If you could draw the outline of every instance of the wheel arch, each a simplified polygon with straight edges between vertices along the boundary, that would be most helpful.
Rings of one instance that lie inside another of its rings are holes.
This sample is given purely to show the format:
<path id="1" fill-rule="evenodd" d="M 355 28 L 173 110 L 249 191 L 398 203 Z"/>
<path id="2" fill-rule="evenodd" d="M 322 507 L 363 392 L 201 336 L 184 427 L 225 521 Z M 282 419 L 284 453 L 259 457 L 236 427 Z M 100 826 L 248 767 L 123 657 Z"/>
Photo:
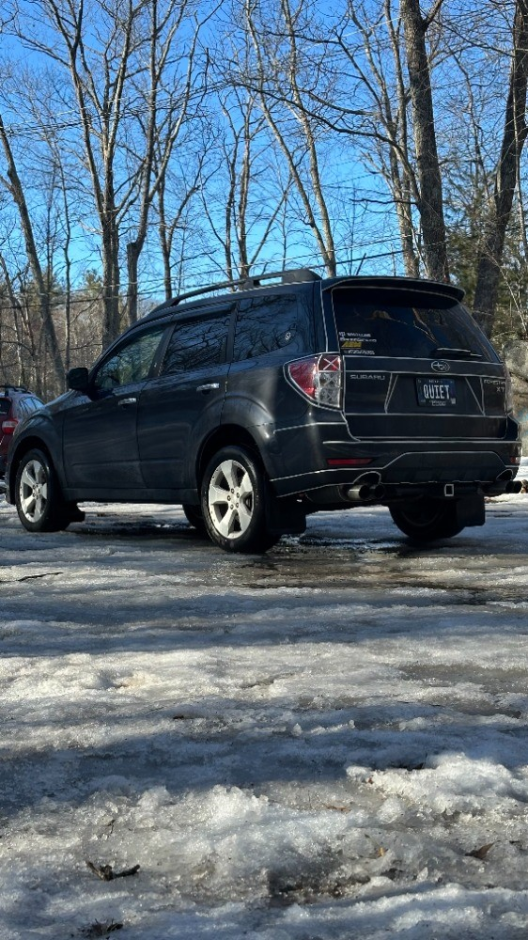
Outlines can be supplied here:
<path id="1" fill-rule="evenodd" d="M 16 480 L 18 469 L 22 460 L 27 453 L 34 449 L 38 449 L 45 453 L 57 473 L 57 469 L 50 450 L 46 443 L 39 436 L 31 435 L 22 440 L 16 448 L 14 453 L 9 459 L 8 477 L 7 481 L 8 487 L 9 501 L 14 504 L 14 497 Z"/>
<path id="2" fill-rule="evenodd" d="M 222 448 L 226 446 L 239 446 L 247 448 L 255 458 L 259 460 L 262 467 L 266 470 L 261 451 L 255 438 L 248 430 L 240 426 L 232 424 L 226 424 L 217 428 L 203 444 L 198 455 L 196 467 L 196 480 L 198 493 L 200 491 L 201 483 L 206 466 L 215 454 Z"/>

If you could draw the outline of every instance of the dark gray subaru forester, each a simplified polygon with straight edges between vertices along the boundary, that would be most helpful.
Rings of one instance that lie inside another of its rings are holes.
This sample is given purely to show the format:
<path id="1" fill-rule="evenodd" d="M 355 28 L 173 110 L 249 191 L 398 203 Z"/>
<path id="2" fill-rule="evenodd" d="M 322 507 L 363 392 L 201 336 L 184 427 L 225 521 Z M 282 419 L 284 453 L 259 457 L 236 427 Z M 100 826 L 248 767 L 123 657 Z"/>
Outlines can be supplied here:
<path id="1" fill-rule="evenodd" d="M 485 523 L 484 496 L 519 490 L 515 477 L 520 459 L 519 427 L 513 417 L 509 376 L 499 357 L 462 304 L 463 291 L 445 284 L 405 278 L 341 277 L 323 280 L 310 271 L 300 270 L 219 285 L 165 302 L 128 330 L 99 359 L 91 370 L 75 369 L 68 374 L 70 391 L 28 419 L 15 436 L 8 471 L 8 500 L 16 503 L 21 522 L 31 531 L 54 531 L 84 517 L 76 503 L 88 500 L 182 504 L 189 521 L 227 551 L 263 552 L 284 534 L 303 532 L 309 512 L 349 508 L 367 503 L 387 505 L 398 528 L 420 543 L 453 536 L 466 527 Z"/>

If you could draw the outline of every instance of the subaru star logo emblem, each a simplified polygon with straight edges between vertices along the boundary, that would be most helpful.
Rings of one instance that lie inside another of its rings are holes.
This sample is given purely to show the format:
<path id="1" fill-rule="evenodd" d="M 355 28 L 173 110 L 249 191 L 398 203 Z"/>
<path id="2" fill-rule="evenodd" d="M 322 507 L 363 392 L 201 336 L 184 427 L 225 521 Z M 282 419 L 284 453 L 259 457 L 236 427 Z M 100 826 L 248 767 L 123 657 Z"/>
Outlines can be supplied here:
<path id="1" fill-rule="evenodd" d="M 433 371 L 440 373 L 445 373 L 450 371 L 450 366 L 446 361 L 442 360 L 436 360 L 431 363 L 431 367 Z"/>

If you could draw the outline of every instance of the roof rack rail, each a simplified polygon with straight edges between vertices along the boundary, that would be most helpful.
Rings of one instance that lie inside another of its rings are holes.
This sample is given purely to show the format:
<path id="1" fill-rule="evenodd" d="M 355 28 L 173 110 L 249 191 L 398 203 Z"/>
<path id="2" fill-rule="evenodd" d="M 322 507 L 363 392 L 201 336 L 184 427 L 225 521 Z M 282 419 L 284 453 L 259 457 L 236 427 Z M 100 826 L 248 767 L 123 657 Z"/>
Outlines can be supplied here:
<path id="1" fill-rule="evenodd" d="M 19 386 L 8 383 L 0 383 L 0 390 L 4 389 L 4 393 L 8 393 L 8 390 L 12 391 L 21 392 L 27 392 L 27 388 L 24 386 Z"/>
<path id="2" fill-rule="evenodd" d="M 281 284 L 289 284 L 321 280 L 320 276 L 309 269 L 292 269 L 275 272 L 264 273 L 255 277 L 249 277 L 226 281 L 200 288 L 181 294 L 174 298 L 169 302 L 168 306 L 175 306 L 185 300 L 222 289 L 227 288 L 237 288 L 242 291 L 260 287 L 262 281 L 274 278 L 280 278 Z"/>

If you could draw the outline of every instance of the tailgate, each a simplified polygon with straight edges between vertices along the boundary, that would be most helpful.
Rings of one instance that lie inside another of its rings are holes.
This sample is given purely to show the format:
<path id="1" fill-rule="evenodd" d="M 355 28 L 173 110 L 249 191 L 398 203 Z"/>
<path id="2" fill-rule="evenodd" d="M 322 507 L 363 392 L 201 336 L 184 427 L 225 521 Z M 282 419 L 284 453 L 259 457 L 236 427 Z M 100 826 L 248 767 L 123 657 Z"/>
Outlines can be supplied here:
<path id="1" fill-rule="evenodd" d="M 476 438 L 502 438 L 506 432 L 507 421 L 505 411 L 506 380 L 501 364 L 471 364 L 460 362 L 449 362 L 449 371 L 439 374 L 431 372 L 431 360 L 417 361 L 412 371 L 403 371 L 401 361 L 377 360 L 375 370 L 371 359 L 367 364 L 363 358 L 346 356 L 344 409 L 351 433 L 360 439 L 423 438 L 431 439 Z"/>
<path id="2" fill-rule="evenodd" d="M 346 372 L 344 406 L 351 433 L 361 439 L 380 438 L 391 439 L 502 439 L 507 431 L 506 400 L 506 372 L 497 354 L 470 314 L 460 303 L 460 292 L 442 285 L 410 286 L 402 279 L 393 285 L 371 283 L 355 285 L 352 281 L 341 282 L 332 290 L 331 297 L 339 348 L 344 358 Z"/>

